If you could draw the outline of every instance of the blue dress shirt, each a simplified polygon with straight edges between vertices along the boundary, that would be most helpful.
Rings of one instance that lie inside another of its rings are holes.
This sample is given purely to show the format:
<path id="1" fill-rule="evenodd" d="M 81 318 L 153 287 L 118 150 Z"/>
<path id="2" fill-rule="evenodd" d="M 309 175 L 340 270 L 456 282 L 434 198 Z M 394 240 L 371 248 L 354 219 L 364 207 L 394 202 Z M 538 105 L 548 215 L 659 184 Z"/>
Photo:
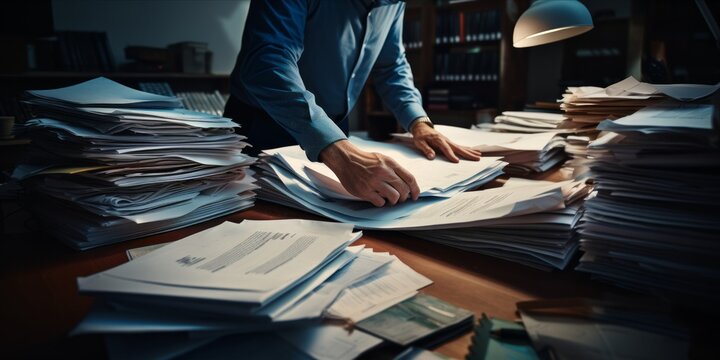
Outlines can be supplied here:
<path id="1" fill-rule="evenodd" d="M 427 115 L 422 107 L 420 93 L 415 87 L 402 43 L 402 28 L 405 3 L 389 0 L 253 0 L 250 6 L 239 55 L 231 77 L 231 93 L 245 103 L 263 110 L 294 138 L 305 151 L 309 159 L 317 162 L 320 152 L 329 144 L 346 138 L 348 130 L 348 115 L 357 100 L 368 77 L 372 74 L 379 94 L 388 108 L 406 129 L 416 118 Z M 248 138 L 249 143 L 262 147 L 262 139 Z M 256 133 L 258 137 L 274 135 Z"/>

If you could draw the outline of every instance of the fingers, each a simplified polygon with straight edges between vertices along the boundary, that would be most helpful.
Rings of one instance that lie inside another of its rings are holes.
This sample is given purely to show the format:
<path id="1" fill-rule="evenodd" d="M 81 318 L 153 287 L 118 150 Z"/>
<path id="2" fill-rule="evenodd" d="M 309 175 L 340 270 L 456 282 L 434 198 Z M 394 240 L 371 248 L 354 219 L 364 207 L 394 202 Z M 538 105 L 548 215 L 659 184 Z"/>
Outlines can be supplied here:
<path id="1" fill-rule="evenodd" d="M 385 199 L 376 192 L 368 192 L 365 196 L 361 197 L 363 199 L 370 202 L 371 203 L 375 206 L 378 207 L 383 207 L 386 203 Z"/>
<path id="2" fill-rule="evenodd" d="M 454 143 L 450 143 L 455 153 L 459 156 L 467 160 L 475 161 L 479 161 L 482 155 L 479 151 L 469 148 L 461 146 L 455 145 Z"/>
<path id="3" fill-rule="evenodd" d="M 419 140 L 415 142 L 416 147 L 430 160 L 434 159 L 435 157 L 435 153 L 431 146 L 424 140 Z"/>
<path id="4" fill-rule="evenodd" d="M 454 163 L 458 163 L 460 158 L 473 161 L 479 161 L 481 157 L 481 152 L 472 149 L 467 147 L 457 145 L 454 143 L 441 136 L 437 136 L 433 137 L 429 137 L 421 139 L 416 139 L 415 144 L 418 149 L 430 160 L 434 159 L 435 155 L 433 148 L 437 149 L 450 161 Z"/>
<path id="5" fill-rule="evenodd" d="M 414 177 L 406 170 L 400 166 L 392 159 L 386 158 L 384 160 L 387 167 L 382 171 L 376 173 L 374 178 L 370 180 L 362 198 L 372 203 L 376 206 L 392 206 L 404 202 L 411 196 L 415 201 L 419 196 L 420 191 Z"/>
<path id="6" fill-rule="evenodd" d="M 391 165 L 395 173 L 404 183 L 408 187 L 410 195 L 413 200 L 417 200 L 420 193 L 419 186 L 416 181 L 413 175 L 408 171 L 393 161 Z"/>
<path id="7" fill-rule="evenodd" d="M 453 150 L 446 140 L 441 138 L 439 138 L 435 141 L 434 145 L 442 151 L 442 152 L 448 159 L 449 160 L 454 163 L 458 163 L 459 159 L 455 154 Z"/>
<path id="8" fill-rule="evenodd" d="M 376 190 L 378 194 L 387 200 L 386 203 L 392 206 L 397 204 L 400 198 L 400 194 L 399 191 L 386 182 L 381 182 Z"/>

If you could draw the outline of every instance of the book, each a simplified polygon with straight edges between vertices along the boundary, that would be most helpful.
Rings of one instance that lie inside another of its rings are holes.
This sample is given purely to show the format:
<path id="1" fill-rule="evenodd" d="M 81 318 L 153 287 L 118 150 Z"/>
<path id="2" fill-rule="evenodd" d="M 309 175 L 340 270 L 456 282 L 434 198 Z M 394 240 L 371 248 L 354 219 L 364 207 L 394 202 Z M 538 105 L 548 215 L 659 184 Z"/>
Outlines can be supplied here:
<path id="1" fill-rule="evenodd" d="M 470 329 L 474 321 L 474 314 L 468 310 L 458 307 L 432 296 L 421 293 L 411 298 L 357 323 L 357 328 L 374 335 L 399 345 L 404 346 L 413 345 L 427 348 L 437 345 L 463 333 Z"/>

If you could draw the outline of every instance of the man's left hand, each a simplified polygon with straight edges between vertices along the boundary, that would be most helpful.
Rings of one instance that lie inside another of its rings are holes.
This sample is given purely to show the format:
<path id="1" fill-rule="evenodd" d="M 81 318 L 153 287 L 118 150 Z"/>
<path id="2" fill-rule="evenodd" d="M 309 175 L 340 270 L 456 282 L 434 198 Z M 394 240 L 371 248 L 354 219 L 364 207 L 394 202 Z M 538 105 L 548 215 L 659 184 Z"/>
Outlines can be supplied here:
<path id="1" fill-rule="evenodd" d="M 474 161 L 479 161 L 481 157 L 481 152 L 464 146 L 457 145 L 426 123 L 421 122 L 412 126 L 411 131 L 413 137 L 414 145 L 430 160 L 435 159 L 437 149 L 449 160 L 455 163 L 459 162 L 459 158 Z"/>

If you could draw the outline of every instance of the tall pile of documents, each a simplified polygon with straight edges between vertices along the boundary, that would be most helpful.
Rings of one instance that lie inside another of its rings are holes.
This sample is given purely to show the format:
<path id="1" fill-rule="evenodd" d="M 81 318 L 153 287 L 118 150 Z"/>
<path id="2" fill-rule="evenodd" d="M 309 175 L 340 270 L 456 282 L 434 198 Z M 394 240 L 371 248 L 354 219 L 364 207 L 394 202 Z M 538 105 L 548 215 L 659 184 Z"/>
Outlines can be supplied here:
<path id="1" fill-rule="evenodd" d="M 559 100 L 561 108 L 569 123 L 577 124 L 583 131 L 568 137 L 568 145 L 565 150 L 573 157 L 567 165 L 573 169 L 575 178 L 592 176 L 588 171 L 588 158 L 587 145 L 599 136 L 599 130 L 595 127 L 601 122 L 607 120 L 614 120 L 632 114 L 641 109 L 673 99 L 680 101 L 692 101 L 706 96 L 719 89 L 720 85 L 670 84 L 666 85 L 642 83 L 631 76 L 619 82 L 604 88 L 590 86 L 576 87 L 569 87 Z"/>
<path id="2" fill-rule="evenodd" d="M 318 332 L 339 332 L 326 339 L 316 339 L 328 347 L 340 346 L 349 335 L 340 327 L 319 324 L 322 317 L 332 317 L 346 320 L 359 321 L 412 297 L 432 282 L 388 253 L 376 252 L 363 246 L 348 246 L 363 235 L 352 230 L 354 225 L 304 220 L 281 220 L 259 221 L 246 220 L 239 224 L 227 222 L 161 247 L 120 266 L 77 280 L 80 293 L 96 295 L 96 305 L 74 330 L 74 334 L 98 333 L 108 335 L 113 345 L 109 350 L 127 353 L 132 348 L 133 357 L 164 357 L 173 352 L 186 353 L 197 350 L 210 342 L 221 342 L 238 334 L 254 338 L 254 333 L 271 332 L 285 339 Z M 358 346 L 356 350 L 367 350 L 365 346 Z M 372 346 L 379 344 L 379 340 L 370 342 Z M 276 346 L 281 346 L 285 341 L 277 341 Z M 361 336 L 373 337 L 360 331 Z M 312 346 L 310 341 L 301 346 Z"/>
<path id="3" fill-rule="evenodd" d="M 21 165 L 15 171 L 14 176 L 23 180 L 29 191 L 31 206 L 48 231 L 74 248 L 85 249 L 191 225 L 252 206 L 255 194 L 252 173 L 246 168 L 256 160 L 243 153 L 244 137 L 233 132 L 238 125 L 226 118 L 182 109 L 178 98 L 141 92 L 103 78 L 96 79 L 61 89 L 28 91 L 26 99 L 39 117 L 26 122 L 33 144 L 47 151 L 48 156 L 39 163 Z"/>
<path id="4" fill-rule="evenodd" d="M 718 146 L 717 122 L 713 125 L 713 105 L 669 103 L 648 107 L 629 116 L 614 121 L 602 121 L 597 128 L 609 133 L 590 145 L 591 167 L 597 182 L 597 196 L 587 201 L 585 214 L 579 227 L 582 248 L 585 252 L 577 269 L 591 273 L 597 278 L 628 288 L 660 295 L 671 299 L 715 306 L 720 299 L 717 290 L 720 285 L 720 248 L 717 235 L 720 230 L 720 183 L 717 176 L 720 171 L 720 150 Z"/>
<path id="5" fill-rule="evenodd" d="M 597 124 L 604 120 L 613 120 L 633 113 L 642 108 L 665 98 L 648 84 L 641 83 L 630 77 L 622 81 L 605 88 L 591 86 L 571 87 L 567 88 L 559 101 L 565 117 L 578 129 L 582 129 L 582 134 L 575 134 L 568 137 L 568 145 L 566 149 L 571 158 L 566 165 L 567 171 L 572 171 L 575 178 L 592 176 L 589 171 L 589 167 L 587 147 L 591 141 L 595 140 L 600 133 L 596 128 Z"/>
<path id="6" fill-rule="evenodd" d="M 478 226 L 406 231 L 412 236 L 466 250 L 501 258 L 544 270 L 563 269 L 573 260 L 578 248 L 578 237 L 574 229 L 582 213 L 581 209 L 582 201 L 591 188 L 580 181 L 573 182 L 567 181 L 561 184 L 565 200 L 565 206 L 529 214 L 495 219 L 484 222 Z M 555 183 L 512 178 L 503 185 L 505 191 L 521 191 L 525 188 L 541 186 L 559 186 Z"/>

